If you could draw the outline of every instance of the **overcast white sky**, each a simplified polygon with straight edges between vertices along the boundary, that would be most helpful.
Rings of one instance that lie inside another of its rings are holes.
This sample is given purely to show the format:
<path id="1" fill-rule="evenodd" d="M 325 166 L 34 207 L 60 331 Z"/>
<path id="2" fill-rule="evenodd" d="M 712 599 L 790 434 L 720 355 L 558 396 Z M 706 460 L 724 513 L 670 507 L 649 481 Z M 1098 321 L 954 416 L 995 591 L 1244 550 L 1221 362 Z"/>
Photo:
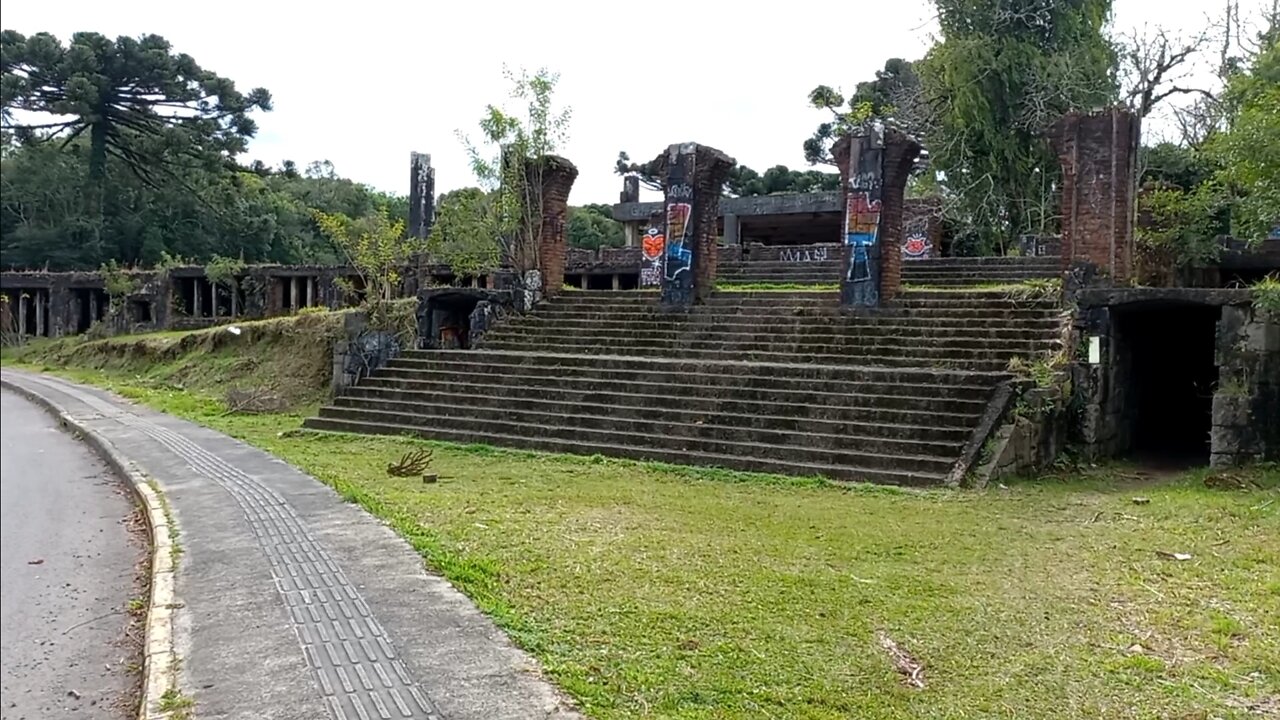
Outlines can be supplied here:
<path id="1" fill-rule="evenodd" d="M 212 71 L 234 80 L 242 91 L 261 85 L 273 94 L 275 111 L 258 116 L 259 130 L 248 156 L 272 164 L 329 159 L 340 174 L 391 192 L 407 193 L 410 150 L 431 153 L 439 192 L 474 183 L 455 130 L 473 133 L 486 103 L 505 101 L 509 88 L 501 66 L 547 67 L 561 73 L 557 101 L 574 109 L 569 141 L 561 151 L 581 169 L 570 202 L 616 202 L 622 183 L 612 170 L 618 151 L 627 150 L 635 160 L 650 159 L 672 142 L 695 140 L 718 148 L 759 171 L 776 164 L 805 167 L 801 145 L 824 115 L 805 106 L 808 90 L 823 82 L 847 90 L 872 75 L 889 57 L 918 58 L 932 42 L 932 4 L 926 0 L 861 1 L 803 0 L 751 4 L 692 0 L 642 0 L 630 3 L 489 0 L 485 2 L 365 2 L 323 3 L 227 0 L 199 7 L 168 1 L 63 0 L 58 2 L 5 2 L 2 27 L 29 34 L 47 30 L 65 40 L 75 31 L 92 30 L 111 36 L 158 33 Z M 1221 12 L 1223 1 L 1115 0 L 1114 25 L 1119 29 L 1157 23 L 1181 31 L 1205 27 L 1207 11 Z"/>

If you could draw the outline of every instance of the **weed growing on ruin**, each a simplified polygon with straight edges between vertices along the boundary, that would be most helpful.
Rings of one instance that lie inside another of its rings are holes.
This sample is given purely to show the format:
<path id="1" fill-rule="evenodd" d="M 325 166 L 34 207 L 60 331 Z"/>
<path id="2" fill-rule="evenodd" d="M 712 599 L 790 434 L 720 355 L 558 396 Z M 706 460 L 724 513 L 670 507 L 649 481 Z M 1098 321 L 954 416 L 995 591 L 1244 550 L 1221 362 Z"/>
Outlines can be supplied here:
<path id="1" fill-rule="evenodd" d="M 1280 319 L 1280 277 L 1271 275 L 1253 284 L 1250 289 L 1255 309 L 1274 318 Z"/>

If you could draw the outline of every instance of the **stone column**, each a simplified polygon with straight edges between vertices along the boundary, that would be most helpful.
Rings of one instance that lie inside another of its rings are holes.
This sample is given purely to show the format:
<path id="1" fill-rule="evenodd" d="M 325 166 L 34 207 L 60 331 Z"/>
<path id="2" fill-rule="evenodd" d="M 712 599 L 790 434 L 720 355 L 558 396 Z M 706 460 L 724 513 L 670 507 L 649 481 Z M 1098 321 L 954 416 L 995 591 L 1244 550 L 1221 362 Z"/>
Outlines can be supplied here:
<path id="1" fill-rule="evenodd" d="M 46 332 L 46 322 L 47 296 L 39 290 L 36 290 L 33 298 L 35 306 L 36 316 L 36 336 L 41 337 L 45 336 Z"/>
<path id="2" fill-rule="evenodd" d="M 741 244 L 740 226 L 740 222 L 737 214 L 725 214 L 723 220 L 723 236 L 725 245 L 735 246 Z"/>
<path id="3" fill-rule="evenodd" d="M 191 281 L 193 285 L 193 307 L 188 310 L 192 317 L 202 317 L 202 295 L 199 290 L 199 278 L 192 278 Z"/>
<path id="4" fill-rule="evenodd" d="M 1113 108 L 1089 113 L 1072 112 L 1062 117 L 1050 130 L 1050 138 L 1063 170 L 1062 203 L 1063 230 L 1061 257 L 1064 271 L 1080 264 L 1092 266 L 1112 284 L 1126 285 L 1133 273 L 1133 258 L 1136 187 L 1136 164 L 1141 120 L 1126 109 Z"/>
<path id="5" fill-rule="evenodd" d="M 719 201 L 723 184 L 736 161 L 717 149 L 691 142 L 670 145 L 665 152 L 650 164 L 662 180 L 664 195 L 665 221 L 661 302 L 665 305 L 688 306 L 709 296 L 713 290 L 716 272 Z"/>
<path id="6" fill-rule="evenodd" d="M 845 194 L 845 220 L 842 236 L 844 246 L 841 285 L 841 305 L 858 307 L 877 307 L 895 298 L 900 288 L 903 207 L 906 183 L 921 146 L 914 138 L 894 128 L 885 128 L 877 123 L 860 135 L 841 137 L 831 150 L 841 173 L 841 184 Z"/>
<path id="7" fill-rule="evenodd" d="M 410 210 L 409 225 L 409 236 L 416 238 L 427 238 L 434 220 L 434 170 L 431 166 L 431 155 L 411 151 L 411 175 L 409 199 Z"/>
<path id="8" fill-rule="evenodd" d="M 215 319 L 218 317 L 218 283 L 210 281 L 209 284 L 210 285 L 211 317 Z"/>
<path id="9" fill-rule="evenodd" d="M 299 285 L 297 276 L 291 276 L 289 280 L 289 304 L 292 312 L 296 312 L 299 308 Z"/>
<path id="10" fill-rule="evenodd" d="M 98 302 L 98 295 L 95 289 L 90 289 L 88 292 L 89 314 L 90 320 L 90 327 L 94 323 L 98 321 L 99 317 Z"/>
<path id="11" fill-rule="evenodd" d="M 28 331 L 27 324 L 27 310 L 30 299 L 26 291 L 21 289 L 18 292 L 19 299 L 18 306 L 18 331 L 19 337 L 25 337 Z"/>
<path id="12" fill-rule="evenodd" d="M 639 177 L 634 175 L 624 177 L 624 188 L 620 195 L 620 203 L 634 203 L 639 202 Z"/>
<path id="13" fill-rule="evenodd" d="M 541 218 L 538 248 L 538 266 L 541 276 L 544 294 L 549 297 L 559 294 L 563 288 L 566 250 L 565 230 L 567 223 L 568 206 L 567 199 L 578 173 L 577 168 L 569 160 L 558 156 L 549 155 L 530 162 L 526 170 L 527 181 L 540 187 L 541 209 Z"/>

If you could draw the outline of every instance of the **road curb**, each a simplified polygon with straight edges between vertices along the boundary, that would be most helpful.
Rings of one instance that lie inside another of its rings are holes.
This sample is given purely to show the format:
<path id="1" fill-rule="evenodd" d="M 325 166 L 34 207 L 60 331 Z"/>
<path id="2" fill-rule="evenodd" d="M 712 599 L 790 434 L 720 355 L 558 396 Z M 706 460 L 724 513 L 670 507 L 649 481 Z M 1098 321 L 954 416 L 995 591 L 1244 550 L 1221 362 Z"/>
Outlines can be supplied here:
<path id="1" fill-rule="evenodd" d="M 0 378 L 0 386 L 13 391 L 43 408 L 57 419 L 63 427 L 73 431 L 128 483 L 144 509 L 150 533 L 151 547 L 150 603 L 147 614 L 144 650 L 142 698 L 138 713 L 139 720 L 165 720 L 171 716 L 171 711 L 160 709 L 167 703 L 172 703 L 171 693 L 177 690 L 180 666 L 174 644 L 173 614 L 181 605 L 176 598 L 175 577 L 176 566 L 173 539 L 178 533 L 178 526 L 169 513 L 162 493 L 150 478 L 103 437 L 91 430 L 54 401 L 36 391 L 5 378 Z"/>

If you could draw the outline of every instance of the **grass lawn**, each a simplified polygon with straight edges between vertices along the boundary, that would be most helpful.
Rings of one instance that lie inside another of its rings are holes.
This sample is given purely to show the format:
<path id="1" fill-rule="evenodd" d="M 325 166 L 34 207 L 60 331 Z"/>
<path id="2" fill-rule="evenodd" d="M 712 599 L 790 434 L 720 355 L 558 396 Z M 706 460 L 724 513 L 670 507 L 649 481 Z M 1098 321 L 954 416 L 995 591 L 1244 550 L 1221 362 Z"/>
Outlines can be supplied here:
<path id="1" fill-rule="evenodd" d="M 294 433 L 301 415 L 228 416 L 211 396 L 162 388 L 135 375 L 72 370 L 72 378 L 108 385 L 127 396 L 224 431 L 283 457 L 390 522 L 423 556 L 543 662 L 550 675 L 595 718 L 1261 718 L 1280 714 L 1280 471 L 1272 466 L 1232 476 L 1257 485 L 1244 489 L 1206 488 L 1203 471 L 1156 479 L 1118 466 L 975 491 L 910 492 L 878 487 L 837 487 L 819 481 L 380 438 Z M 433 485 L 385 476 L 384 467 L 408 448 L 435 447 L 435 469 L 449 478 Z M 924 689 L 907 688 L 880 642 L 883 634 L 923 664 Z M 1190 554 L 1188 561 L 1165 558 L 1161 552 Z"/>

